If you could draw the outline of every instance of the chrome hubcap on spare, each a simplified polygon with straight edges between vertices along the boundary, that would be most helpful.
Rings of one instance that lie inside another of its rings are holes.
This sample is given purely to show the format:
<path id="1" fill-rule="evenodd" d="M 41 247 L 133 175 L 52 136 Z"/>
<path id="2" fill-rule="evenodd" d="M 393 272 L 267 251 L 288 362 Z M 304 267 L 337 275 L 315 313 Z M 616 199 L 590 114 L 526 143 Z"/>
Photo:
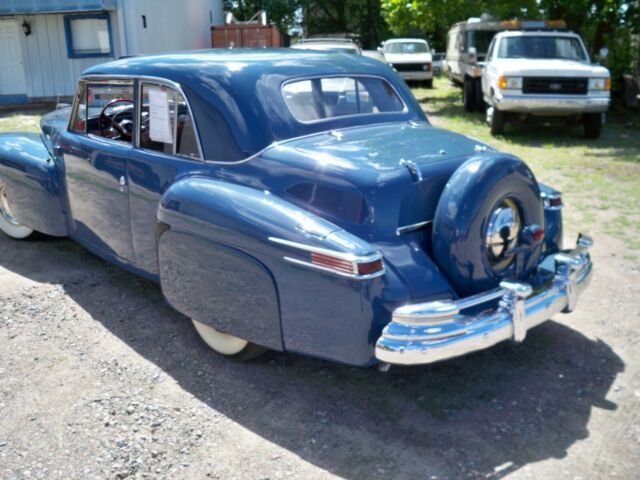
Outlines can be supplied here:
<path id="1" fill-rule="evenodd" d="M 8 222 L 13 225 L 18 226 L 20 225 L 14 218 L 6 196 L 5 186 L 0 182 L 0 215 Z"/>
<path id="2" fill-rule="evenodd" d="M 521 226 L 521 222 L 517 207 L 512 200 L 506 199 L 499 203 L 495 208 L 490 215 L 485 237 L 485 244 L 489 253 L 489 261 L 491 268 L 495 271 L 503 270 L 510 265 L 513 259 L 512 251 L 517 244 L 518 236 Z"/>

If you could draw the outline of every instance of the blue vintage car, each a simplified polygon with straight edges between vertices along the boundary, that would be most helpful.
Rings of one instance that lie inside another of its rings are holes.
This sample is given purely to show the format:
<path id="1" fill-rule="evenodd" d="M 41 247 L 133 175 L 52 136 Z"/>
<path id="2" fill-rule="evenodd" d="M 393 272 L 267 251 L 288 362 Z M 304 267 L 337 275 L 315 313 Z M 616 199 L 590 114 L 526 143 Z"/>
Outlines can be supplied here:
<path id="1" fill-rule="evenodd" d="M 298 353 L 353 365 L 425 364 L 483 349 L 508 339 L 522 342 L 528 330 L 557 313 L 573 310 L 591 275 L 590 238 L 582 235 L 571 249 L 562 250 L 561 193 L 539 183 L 523 161 L 468 137 L 432 127 L 404 82 L 385 64 L 363 57 L 306 51 L 270 50 L 216 50 L 125 59 L 93 67 L 82 75 L 72 107 L 44 116 L 41 134 L 16 133 L 0 135 L 0 229 L 17 240 L 35 232 L 70 237 L 99 256 L 160 284 L 167 302 L 192 320 L 205 342 L 222 355 L 246 360 L 268 349 Z"/>

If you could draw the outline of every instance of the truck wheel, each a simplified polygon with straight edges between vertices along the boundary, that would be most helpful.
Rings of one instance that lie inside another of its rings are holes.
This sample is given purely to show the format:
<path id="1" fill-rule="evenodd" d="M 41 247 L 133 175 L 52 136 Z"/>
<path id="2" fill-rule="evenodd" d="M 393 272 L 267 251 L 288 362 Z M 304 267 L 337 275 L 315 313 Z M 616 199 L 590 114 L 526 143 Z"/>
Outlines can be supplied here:
<path id="1" fill-rule="evenodd" d="M 475 88 L 475 103 L 476 111 L 481 112 L 485 112 L 486 107 L 483 96 L 481 79 L 477 78 L 474 80 Z"/>
<path id="2" fill-rule="evenodd" d="M 600 137 L 602 126 L 602 113 L 596 113 L 594 114 L 585 114 L 583 119 L 584 125 L 584 129 L 585 137 L 589 139 L 597 139 Z"/>
<path id="3" fill-rule="evenodd" d="M 4 184 L 0 181 L 0 230 L 12 239 L 25 239 L 29 237 L 34 233 L 33 229 L 24 226 L 18 223 L 13 216 L 13 214 L 8 201 Z"/>
<path id="4" fill-rule="evenodd" d="M 239 361 L 246 361 L 256 357 L 264 353 L 267 349 L 243 339 L 222 332 L 210 326 L 192 319 L 194 327 L 204 342 L 211 348 L 219 354 L 227 358 Z"/>
<path id="5" fill-rule="evenodd" d="M 438 202 L 434 216 L 432 236 L 433 259 L 459 295 L 463 297 L 495 288 L 505 278 L 517 281 L 527 281 L 536 270 L 542 250 L 542 242 L 528 245 L 521 238 L 522 229 L 528 226 L 544 224 L 544 213 L 540 199 L 540 189 L 534 175 L 523 161 L 511 155 L 499 153 L 487 153 L 470 158 L 460 166 L 449 179 Z"/>
<path id="6" fill-rule="evenodd" d="M 424 84 L 427 89 L 432 89 L 433 87 L 433 79 L 429 79 L 425 81 Z"/>
<path id="7" fill-rule="evenodd" d="M 505 113 L 499 110 L 495 107 L 493 107 L 492 115 L 491 113 L 490 118 L 490 130 L 492 135 L 501 135 L 504 133 L 504 129 L 506 121 L 506 117 Z"/>
<path id="8" fill-rule="evenodd" d="M 464 107 L 465 111 L 470 112 L 476 111 L 475 110 L 476 97 L 475 92 L 475 84 L 470 78 L 465 78 L 463 86 L 463 99 Z"/>

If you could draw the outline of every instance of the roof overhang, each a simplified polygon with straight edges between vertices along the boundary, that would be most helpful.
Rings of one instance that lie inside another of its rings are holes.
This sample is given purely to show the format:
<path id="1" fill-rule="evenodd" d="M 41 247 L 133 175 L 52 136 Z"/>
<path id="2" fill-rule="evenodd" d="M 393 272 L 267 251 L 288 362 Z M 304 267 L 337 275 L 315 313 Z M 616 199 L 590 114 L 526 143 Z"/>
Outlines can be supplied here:
<path id="1" fill-rule="evenodd" d="M 24 15 L 33 14 L 83 12 L 112 10 L 116 10 L 116 4 L 117 0 L 0 0 L 0 15 Z"/>

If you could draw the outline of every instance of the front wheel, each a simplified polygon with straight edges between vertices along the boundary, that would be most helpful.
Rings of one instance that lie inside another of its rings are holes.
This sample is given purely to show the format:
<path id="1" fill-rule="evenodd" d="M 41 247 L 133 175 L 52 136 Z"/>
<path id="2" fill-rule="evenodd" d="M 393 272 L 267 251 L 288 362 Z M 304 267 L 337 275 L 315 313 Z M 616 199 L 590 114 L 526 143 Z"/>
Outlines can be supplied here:
<path id="1" fill-rule="evenodd" d="M 506 117 L 505 113 L 499 110 L 494 106 L 490 115 L 490 130 L 492 135 L 500 135 L 504 133 L 504 129 L 506 121 Z"/>
<path id="2" fill-rule="evenodd" d="M 256 357 L 264 353 L 267 349 L 238 337 L 224 333 L 210 326 L 192 319 L 193 325 L 200 336 L 207 345 L 219 354 L 230 359 L 238 361 L 246 361 Z"/>
<path id="3" fill-rule="evenodd" d="M 432 89 L 433 87 L 433 79 L 429 79 L 424 81 L 424 84 L 427 89 Z"/>
<path id="4" fill-rule="evenodd" d="M 595 114 L 585 114 L 583 119 L 584 127 L 585 137 L 589 139 L 597 139 L 600 137 L 602 126 L 602 113 L 597 113 Z"/>
<path id="5" fill-rule="evenodd" d="M 463 100 L 464 108 L 467 112 L 471 112 L 475 111 L 476 102 L 475 83 L 469 78 L 465 78 L 463 86 Z"/>
<path id="6" fill-rule="evenodd" d="M 34 230 L 18 223 L 14 217 L 7 198 L 6 190 L 4 184 L 0 182 L 0 230 L 11 238 L 21 240 L 27 238 L 33 234 Z"/>

